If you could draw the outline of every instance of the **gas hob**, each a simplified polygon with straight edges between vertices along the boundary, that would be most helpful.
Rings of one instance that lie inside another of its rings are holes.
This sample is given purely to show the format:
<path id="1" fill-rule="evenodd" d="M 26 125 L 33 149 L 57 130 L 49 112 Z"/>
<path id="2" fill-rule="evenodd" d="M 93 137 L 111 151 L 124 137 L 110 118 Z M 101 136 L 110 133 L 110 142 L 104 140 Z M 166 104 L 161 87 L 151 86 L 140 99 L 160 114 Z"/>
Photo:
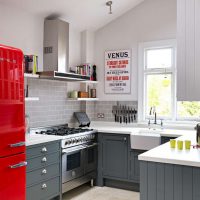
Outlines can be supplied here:
<path id="1" fill-rule="evenodd" d="M 31 129 L 31 133 L 37 134 L 48 135 L 60 136 L 62 140 L 61 143 L 62 148 L 66 148 L 84 144 L 87 143 L 89 143 L 96 139 L 96 133 L 97 131 L 92 129 L 86 128 L 71 128 L 66 124 L 67 125 L 63 125 L 48 127 L 43 127 Z"/>

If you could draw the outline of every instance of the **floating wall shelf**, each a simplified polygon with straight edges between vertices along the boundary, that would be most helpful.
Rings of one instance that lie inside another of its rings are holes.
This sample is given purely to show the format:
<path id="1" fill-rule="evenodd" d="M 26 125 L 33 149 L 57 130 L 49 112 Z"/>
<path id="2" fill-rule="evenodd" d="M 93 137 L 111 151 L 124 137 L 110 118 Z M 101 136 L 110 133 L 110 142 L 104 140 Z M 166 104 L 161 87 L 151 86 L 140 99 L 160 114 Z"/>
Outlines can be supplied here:
<path id="1" fill-rule="evenodd" d="M 26 96 L 25 101 L 39 101 L 39 97 L 27 97 Z"/>
<path id="2" fill-rule="evenodd" d="M 100 99 L 96 98 L 69 98 L 66 100 L 71 101 L 97 101 Z"/>
<path id="3" fill-rule="evenodd" d="M 24 77 L 27 78 L 39 78 L 39 75 L 38 74 L 24 73 Z"/>

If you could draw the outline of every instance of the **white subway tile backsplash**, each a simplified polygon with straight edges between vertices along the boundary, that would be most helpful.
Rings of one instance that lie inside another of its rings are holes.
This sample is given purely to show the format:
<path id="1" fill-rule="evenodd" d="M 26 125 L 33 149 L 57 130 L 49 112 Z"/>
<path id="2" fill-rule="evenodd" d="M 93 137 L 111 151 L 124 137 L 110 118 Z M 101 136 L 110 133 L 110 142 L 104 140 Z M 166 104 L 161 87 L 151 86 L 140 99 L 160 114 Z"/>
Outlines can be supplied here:
<path id="1" fill-rule="evenodd" d="M 112 111 L 113 106 L 117 104 L 117 101 L 105 101 L 89 102 L 67 101 L 67 82 L 53 81 L 47 80 L 33 79 L 28 80 L 29 90 L 29 96 L 35 97 L 33 96 L 39 97 L 39 101 L 30 102 L 26 102 L 26 114 L 29 114 L 30 118 L 30 126 L 33 127 L 44 126 L 48 126 L 67 123 L 76 123 L 73 115 L 74 112 L 82 111 L 86 112 L 91 120 L 100 121 L 107 121 L 114 122 L 114 117 Z M 135 106 L 137 109 L 137 102 L 119 102 L 120 104 L 125 105 Z M 96 113 L 103 113 L 105 118 L 98 118 Z"/>

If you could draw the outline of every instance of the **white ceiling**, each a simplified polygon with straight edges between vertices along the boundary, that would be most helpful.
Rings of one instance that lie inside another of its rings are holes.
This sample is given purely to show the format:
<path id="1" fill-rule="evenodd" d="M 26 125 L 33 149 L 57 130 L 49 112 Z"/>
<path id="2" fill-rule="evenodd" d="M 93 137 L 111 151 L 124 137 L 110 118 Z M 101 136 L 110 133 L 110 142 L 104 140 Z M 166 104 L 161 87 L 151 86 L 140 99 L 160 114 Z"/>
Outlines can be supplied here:
<path id="1" fill-rule="evenodd" d="M 0 3 L 5 5 L 14 7 L 25 10 L 34 14 L 41 15 L 39 16 L 45 17 L 53 15 L 57 16 L 67 21 L 80 30 L 95 30 L 105 25 L 115 19 L 129 10 L 133 8 L 140 3 L 145 0 L 113 0 L 113 14 L 111 15 L 108 14 L 110 8 L 105 5 L 108 0 L 0 0 Z"/>

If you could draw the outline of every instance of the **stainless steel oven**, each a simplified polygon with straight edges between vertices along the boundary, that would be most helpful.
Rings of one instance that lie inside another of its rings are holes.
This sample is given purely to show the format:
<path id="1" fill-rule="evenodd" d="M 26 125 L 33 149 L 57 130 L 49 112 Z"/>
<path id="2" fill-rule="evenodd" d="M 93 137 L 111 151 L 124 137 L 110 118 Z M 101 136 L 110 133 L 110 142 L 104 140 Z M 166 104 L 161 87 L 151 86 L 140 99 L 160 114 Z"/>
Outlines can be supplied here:
<path id="1" fill-rule="evenodd" d="M 72 180 L 82 176 L 92 171 L 96 170 L 97 166 L 97 143 L 92 143 L 88 144 L 80 145 L 77 146 L 65 149 L 63 149 L 62 160 L 62 183 L 65 183 Z"/>
<path id="2" fill-rule="evenodd" d="M 81 185 L 90 181 L 91 181 L 91 186 L 97 175 L 97 135 L 97 131 L 92 129 L 86 128 L 71 128 L 66 125 L 57 125 L 59 126 L 47 127 L 43 127 L 30 130 L 36 134 L 51 135 L 57 135 L 63 139 L 61 139 L 62 155 L 62 194 Z"/>
<path id="3" fill-rule="evenodd" d="M 78 146 L 65 149 L 63 149 L 62 154 L 62 183 L 64 183 L 74 179 L 80 177 L 84 175 L 84 161 L 85 147 L 81 145 Z"/>

